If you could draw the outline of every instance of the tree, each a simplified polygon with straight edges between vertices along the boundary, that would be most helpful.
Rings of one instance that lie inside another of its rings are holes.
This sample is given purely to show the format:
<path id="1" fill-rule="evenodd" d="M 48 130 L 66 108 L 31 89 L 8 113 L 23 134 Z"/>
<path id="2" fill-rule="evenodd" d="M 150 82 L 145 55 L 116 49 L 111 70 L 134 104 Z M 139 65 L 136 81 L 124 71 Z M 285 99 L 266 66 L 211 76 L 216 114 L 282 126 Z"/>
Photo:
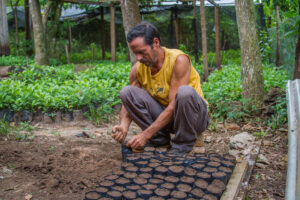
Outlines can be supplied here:
<path id="1" fill-rule="evenodd" d="M 14 17 L 15 27 L 15 31 L 16 47 L 18 51 L 19 44 L 19 40 L 18 25 L 18 12 L 17 8 L 20 1 L 21 0 L 17 0 L 13 2 L 13 0 L 11 0 L 9 1 L 12 11 L 13 9 Z"/>
<path id="2" fill-rule="evenodd" d="M 26 55 L 31 56 L 32 54 L 32 49 L 29 47 L 32 45 L 29 45 L 31 41 L 31 34 L 30 17 L 29 0 L 25 0 L 24 2 L 25 18 L 25 30 L 26 46 Z"/>
<path id="3" fill-rule="evenodd" d="M 216 41 L 216 64 L 219 68 L 221 66 L 221 62 L 220 49 L 220 28 L 219 11 L 219 7 L 217 6 L 215 6 L 215 25 Z"/>
<path id="4" fill-rule="evenodd" d="M 204 81 L 206 81 L 208 77 L 208 68 L 207 51 L 207 44 L 206 27 L 205 11 L 205 7 L 204 0 L 200 0 L 200 8 L 201 20 L 201 24 L 202 42 L 202 52 L 203 56 L 204 74 Z"/>
<path id="5" fill-rule="evenodd" d="M 126 37 L 127 35 L 127 33 L 137 24 L 141 22 L 141 17 L 138 4 L 136 0 L 121 0 L 121 8 L 122 12 L 123 24 L 125 32 Z M 135 55 L 133 53 L 129 47 L 130 46 L 128 46 L 130 53 L 130 60 L 133 65 L 136 61 Z"/>
<path id="6" fill-rule="evenodd" d="M 115 62 L 116 60 L 116 42 L 115 25 L 115 6 L 113 3 L 110 7 L 110 27 L 111 43 L 111 50 L 112 62 Z"/>
<path id="7" fill-rule="evenodd" d="M 6 10 L 6 4 L 5 0 L 0 0 L 0 56 L 4 55 L 8 55 L 10 54 L 9 37 L 8 26 Z"/>
<path id="8" fill-rule="evenodd" d="M 293 75 L 293 79 L 300 79 L 300 23 L 298 26 L 298 39 L 296 47 L 295 58 L 295 66 Z M 300 15 L 300 0 L 298 0 L 298 4 L 299 8 L 298 13 L 299 11 L 299 17 Z"/>
<path id="9" fill-rule="evenodd" d="M 34 41 L 35 53 L 35 59 L 38 65 L 48 65 L 49 63 L 48 57 L 47 55 L 45 39 L 44 29 L 42 21 L 42 16 L 40 10 L 40 4 L 39 0 L 30 0 L 30 6 L 33 24 Z"/>
<path id="10" fill-rule="evenodd" d="M 236 12 L 238 25 L 238 29 L 240 42 L 242 63 L 242 67 L 241 74 L 243 91 L 242 94 L 244 99 L 251 99 L 251 103 L 259 107 L 261 107 L 263 103 L 264 87 L 263 81 L 262 64 L 257 34 L 255 14 L 254 5 L 253 0 L 236 0 Z"/>

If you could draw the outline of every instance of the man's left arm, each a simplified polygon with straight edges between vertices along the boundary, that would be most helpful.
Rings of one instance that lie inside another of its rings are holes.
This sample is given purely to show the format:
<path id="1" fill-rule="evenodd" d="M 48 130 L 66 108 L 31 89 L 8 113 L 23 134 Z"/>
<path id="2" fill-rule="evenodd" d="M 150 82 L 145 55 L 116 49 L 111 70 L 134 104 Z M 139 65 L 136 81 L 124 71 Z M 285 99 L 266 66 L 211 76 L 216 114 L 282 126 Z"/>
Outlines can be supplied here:
<path id="1" fill-rule="evenodd" d="M 146 129 L 142 132 L 132 138 L 127 144 L 127 146 L 132 148 L 135 149 L 142 148 L 146 143 L 153 135 L 164 127 L 173 119 L 175 104 L 175 97 L 177 93 L 179 87 L 184 85 L 188 85 L 190 74 L 191 68 L 191 64 L 189 58 L 185 55 L 179 55 L 175 63 L 173 70 L 170 87 L 169 96 L 169 104 L 165 109 L 151 125 Z"/>

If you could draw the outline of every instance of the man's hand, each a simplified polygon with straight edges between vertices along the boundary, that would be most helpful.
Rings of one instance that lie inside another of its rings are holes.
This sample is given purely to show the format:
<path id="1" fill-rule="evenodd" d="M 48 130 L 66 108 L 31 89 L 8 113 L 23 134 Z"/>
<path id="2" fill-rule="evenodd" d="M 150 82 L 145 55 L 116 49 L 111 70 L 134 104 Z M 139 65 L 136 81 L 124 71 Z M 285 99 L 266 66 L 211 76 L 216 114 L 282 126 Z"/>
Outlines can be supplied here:
<path id="1" fill-rule="evenodd" d="M 122 144 L 124 141 L 127 135 L 127 130 L 125 130 L 125 128 L 119 125 L 115 126 L 114 126 L 112 130 L 112 137 L 118 142 Z"/>
<path id="2" fill-rule="evenodd" d="M 147 140 L 148 140 L 143 132 L 141 133 L 140 133 L 135 136 L 128 142 L 126 146 L 129 147 L 131 147 L 133 149 L 142 149 L 146 144 Z"/>

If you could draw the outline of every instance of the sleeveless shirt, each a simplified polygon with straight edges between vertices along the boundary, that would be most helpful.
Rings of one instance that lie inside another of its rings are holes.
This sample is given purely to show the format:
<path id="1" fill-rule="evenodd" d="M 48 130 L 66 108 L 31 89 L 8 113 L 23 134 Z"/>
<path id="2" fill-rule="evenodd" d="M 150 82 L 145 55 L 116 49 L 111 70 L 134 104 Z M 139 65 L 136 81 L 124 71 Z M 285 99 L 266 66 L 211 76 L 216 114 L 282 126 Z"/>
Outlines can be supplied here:
<path id="1" fill-rule="evenodd" d="M 169 103 L 169 94 L 171 81 L 173 70 L 174 65 L 178 56 L 181 55 L 186 55 L 185 53 L 179 50 L 175 49 L 170 49 L 163 47 L 165 55 L 163 65 L 159 72 L 153 75 L 151 73 L 151 68 L 146 66 L 142 63 L 138 62 L 137 69 L 137 78 L 140 85 L 155 99 L 160 103 L 166 107 Z M 205 99 L 201 88 L 200 77 L 197 71 L 192 65 L 191 61 L 190 59 L 191 69 L 190 76 L 188 85 L 194 88 L 206 103 L 208 105 L 207 101 Z"/>

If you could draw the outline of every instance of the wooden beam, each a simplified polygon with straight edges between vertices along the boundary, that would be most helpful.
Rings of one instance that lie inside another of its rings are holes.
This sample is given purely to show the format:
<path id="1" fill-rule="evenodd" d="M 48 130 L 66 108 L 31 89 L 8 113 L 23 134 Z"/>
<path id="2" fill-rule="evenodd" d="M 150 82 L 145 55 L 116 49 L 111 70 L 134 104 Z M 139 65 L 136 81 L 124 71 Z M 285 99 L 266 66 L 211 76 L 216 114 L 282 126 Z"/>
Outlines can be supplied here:
<path id="1" fill-rule="evenodd" d="M 236 164 L 236 165 L 229 181 L 223 194 L 221 198 L 221 200 L 235 200 L 235 199 L 237 196 L 243 180 L 245 176 L 246 172 L 248 168 L 248 163 L 247 161 L 243 161 L 241 162 Z"/>

